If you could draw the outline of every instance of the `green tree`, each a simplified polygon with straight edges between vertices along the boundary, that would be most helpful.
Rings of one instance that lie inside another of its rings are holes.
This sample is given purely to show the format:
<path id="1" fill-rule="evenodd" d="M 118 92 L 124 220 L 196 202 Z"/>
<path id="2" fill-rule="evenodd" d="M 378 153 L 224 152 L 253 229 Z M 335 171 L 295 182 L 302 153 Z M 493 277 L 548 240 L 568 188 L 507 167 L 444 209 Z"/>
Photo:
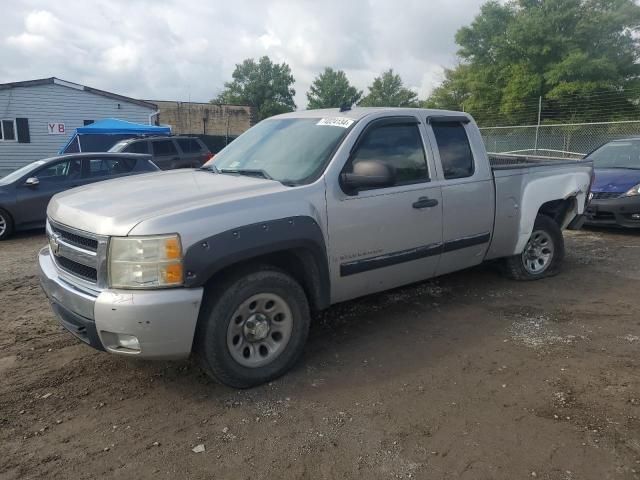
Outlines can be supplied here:
<path id="1" fill-rule="evenodd" d="M 469 95 L 469 85 L 467 84 L 466 65 L 461 65 L 452 69 L 445 69 L 444 74 L 444 79 L 440 86 L 436 87 L 432 92 L 428 99 L 422 103 L 425 108 L 435 108 L 457 110 L 463 109 L 464 104 Z"/>
<path id="2" fill-rule="evenodd" d="M 417 94 L 404 86 L 401 78 L 398 74 L 394 74 L 393 69 L 391 69 L 382 73 L 381 76 L 375 78 L 373 82 L 369 87 L 369 91 L 359 104 L 360 106 L 373 107 L 414 107 L 418 106 Z"/>
<path id="3" fill-rule="evenodd" d="M 346 105 L 350 106 L 361 99 L 363 92 L 350 84 L 344 71 L 337 70 L 327 67 L 320 75 L 315 78 L 307 93 L 308 105 L 308 109 L 330 108 L 339 107 Z"/>
<path id="4" fill-rule="evenodd" d="M 273 63 L 268 56 L 264 56 L 257 61 L 253 59 L 246 59 L 241 64 L 237 64 L 232 76 L 233 80 L 225 83 L 225 89 L 212 103 L 240 104 L 250 105 L 256 109 L 258 120 L 282 113 L 292 111 L 296 108 L 294 100 L 295 91 L 292 87 L 294 80 L 290 68 L 286 63 L 278 64 Z"/>
<path id="5" fill-rule="evenodd" d="M 461 28 L 456 35 L 460 65 L 446 72 L 443 83 L 435 89 L 426 104 L 434 107 L 463 109 L 473 114 L 481 124 L 536 122 L 538 97 L 543 97 L 543 108 L 554 121 L 579 121 L 593 119 L 610 120 L 638 112 L 637 98 L 630 94 L 631 88 L 640 84 L 639 39 L 635 32 L 640 21 L 640 7 L 632 0 L 512 0 L 506 3 L 490 1 L 483 5 L 480 13 L 469 26 Z"/>

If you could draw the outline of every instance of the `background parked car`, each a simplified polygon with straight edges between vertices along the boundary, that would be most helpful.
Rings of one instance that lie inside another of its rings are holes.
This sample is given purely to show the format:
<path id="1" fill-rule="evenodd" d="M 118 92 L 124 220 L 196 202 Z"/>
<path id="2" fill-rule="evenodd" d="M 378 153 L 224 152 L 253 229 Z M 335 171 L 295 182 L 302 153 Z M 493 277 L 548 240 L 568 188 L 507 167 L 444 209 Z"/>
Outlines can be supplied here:
<path id="1" fill-rule="evenodd" d="M 112 152 L 125 152 L 145 154 L 151 154 L 154 162 L 159 167 L 164 170 L 180 168 L 196 168 L 201 166 L 213 156 L 205 144 L 199 139 L 195 137 L 173 136 L 175 137 L 153 137 L 135 138 L 123 140 L 114 145 L 109 151 Z"/>
<path id="2" fill-rule="evenodd" d="M 640 138 L 631 138 L 612 141 L 605 144 L 589 154 L 586 158 L 592 160 L 594 164 L 595 179 L 591 189 L 592 195 L 587 211 L 586 224 L 606 226 L 618 226 L 640 228 Z"/>
<path id="3" fill-rule="evenodd" d="M 15 231 L 44 227 L 46 218 L 46 208 L 52 196 L 58 193 L 72 188 L 108 179 L 160 170 L 151 160 L 150 155 L 112 153 L 98 153 L 70 154 L 36 161 L 0 179 L 0 240 L 4 240 Z"/>

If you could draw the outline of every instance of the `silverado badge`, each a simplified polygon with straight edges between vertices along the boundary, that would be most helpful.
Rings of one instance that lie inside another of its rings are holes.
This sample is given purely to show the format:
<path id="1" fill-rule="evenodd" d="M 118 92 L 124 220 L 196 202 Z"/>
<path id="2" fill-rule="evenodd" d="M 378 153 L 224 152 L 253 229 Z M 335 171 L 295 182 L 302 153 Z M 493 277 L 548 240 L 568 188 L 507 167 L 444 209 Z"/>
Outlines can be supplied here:
<path id="1" fill-rule="evenodd" d="M 49 243 L 51 251 L 53 255 L 57 256 L 59 255 L 60 245 L 58 239 L 59 241 L 59 235 L 57 234 L 52 234 L 49 239 Z"/>

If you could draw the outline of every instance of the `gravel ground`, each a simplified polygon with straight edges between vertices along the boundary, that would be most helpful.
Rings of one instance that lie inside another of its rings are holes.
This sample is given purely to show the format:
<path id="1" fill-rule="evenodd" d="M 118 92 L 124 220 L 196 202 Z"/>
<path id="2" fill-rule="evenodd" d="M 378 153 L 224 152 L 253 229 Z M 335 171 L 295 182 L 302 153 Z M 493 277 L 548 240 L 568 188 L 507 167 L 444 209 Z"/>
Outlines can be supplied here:
<path id="1" fill-rule="evenodd" d="M 165 363 L 130 361 L 94 351 L 67 334 L 57 324 L 38 285 L 34 256 L 45 240 L 41 233 L 22 235 L 0 245 L 0 478 L 166 478 L 221 479 L 302 478 L 623 479 L 640 478 L 640 329 L 638 283 L 640 276 L 640 234 L 597 230 L 567 234 L 567 262 L 561 275 L 540 282 L 518 283 L 502 278 L 492 267 L 486 266 L 336 306 L 316 318 L 305 355 L 295 370 L 276 382 L 247 391 L 236 391 L 211 382 L 192 362 Z"/>

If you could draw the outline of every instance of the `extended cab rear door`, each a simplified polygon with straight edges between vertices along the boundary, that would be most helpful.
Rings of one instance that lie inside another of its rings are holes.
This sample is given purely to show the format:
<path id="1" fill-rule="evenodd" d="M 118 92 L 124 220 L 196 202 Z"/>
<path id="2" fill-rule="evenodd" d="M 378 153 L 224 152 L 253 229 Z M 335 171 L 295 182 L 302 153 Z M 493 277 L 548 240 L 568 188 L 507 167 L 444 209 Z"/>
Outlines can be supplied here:
<path id="1" fill-rule="evenodd" d="M 442 200 L 440 186 L 430 181 L 435 173 L 431 167 L 430 148 L 426 148 L 420 127 L 420 120 L 415 115 L 373 119 L 364 125 L 357 138 L 342 166 L 342 172 L 351 172 L 356 161 L 371 160 L 388 164 L 398 173 L 394 186 L 345 193 L 335 178 L 327 192 L 327 206 L 332 282 L 332 302 L 340 301 L 428 278 L 435 273 L 442 246 Z"/>
<path id="2" fill-rule="evenodd" d="M 482 262 L 490 243 L 494 220 L 495 196 L 493 180 L 481 137 L 476 126 L 464 115 L 452 116 L 427 117 L 426 129 L 433 145 L 438 179 L 437 183 L 442 187 L 443 229 L 443 251 L 436 273 L 439 275 L 469 267 Z"/>

